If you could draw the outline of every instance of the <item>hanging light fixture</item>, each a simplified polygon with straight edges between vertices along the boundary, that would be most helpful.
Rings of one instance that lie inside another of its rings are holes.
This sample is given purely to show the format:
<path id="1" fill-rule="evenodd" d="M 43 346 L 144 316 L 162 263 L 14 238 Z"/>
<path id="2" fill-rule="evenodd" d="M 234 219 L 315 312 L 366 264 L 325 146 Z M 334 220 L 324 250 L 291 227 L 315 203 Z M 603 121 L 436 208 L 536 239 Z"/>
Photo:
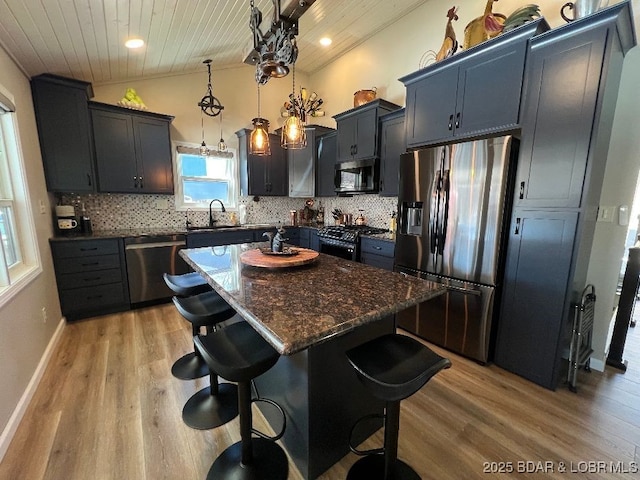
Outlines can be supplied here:
<path id="1" fill-rule="evenodd" d="M 208 74 L 208 79 L 207 92 L 198 104 L 202 112 L 209 116 L 215 117 L 221 113 L 224 108 L 216 97 L 214 97 L 212 93 L 211 76 L 211 59 L 208 59 L 202 62 L 207 66 Z"/>
<path id="2" fill-rule="evenodd" d="M 268 120 L 260 117 L 260 85 L 258 82 L 257 87 L 258 109 L 258 116 L 252 120 L 253 126 L 253 130 L 250 137 L 250 153 L 257 155 L 271 155 L 268 131 L 269 124 Z"/>
<path id="3" fill-rule="evenodd" d="M 221 152 L 226 152 L 227 148 L 227 146 L 223 138 L 223 130 L 222 126 L 223 124 L 222 120 L 223 116 L 221 113 L 220 118 L 220 139 L 218 145 L 218 150 Z"/>
<path id="4" fill-rule="evenodd" d="M 295 62 L 293 65 L 292 74 L 293 92 L 290 98 L 292 102 L 291 112 L 284 124 L 282 128 L 281 143 L 281 147 L 288 149 L 304 149 L 307 145 L 305 127 L 305 112 L 301 105 L 296 101 L 295 94 Z"/>
<path id="5" fill-rule="evenodd" d="M 208 156 L 210 152 L 210 150 L 206 144 L 205 142 L 204 133 L 204 119 L 202 111 L 201 112 L 201 124 L 202 138 L 202 142 L 199 148 L 199 152 L 201 156 Z"/>

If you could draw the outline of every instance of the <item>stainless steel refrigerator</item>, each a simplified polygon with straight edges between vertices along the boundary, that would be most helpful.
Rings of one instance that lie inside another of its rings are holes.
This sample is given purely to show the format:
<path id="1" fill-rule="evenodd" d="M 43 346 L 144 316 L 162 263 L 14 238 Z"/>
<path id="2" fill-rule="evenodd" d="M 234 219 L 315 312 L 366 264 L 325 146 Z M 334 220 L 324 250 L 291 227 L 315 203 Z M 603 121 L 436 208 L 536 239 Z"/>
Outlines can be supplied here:
<path id="1" fill-rule="evenodd" d="M 399 326 L 431 342 L 484 363 L 490 360 L 494 303 L 498 292 L 503 260 L 501 253 L 504 247 L 509 193 L 509 165 L 515 165 L 518 141 L 509 135 L 487 139 L 435 147 L 403 154 L 400 160 L 400 187 L 398 201 L 398 227 L 395 252 L 395 267 L 398 271 L 444 284 L 447 289 L 443 295 L 399 313 L 397 318 Z"/>

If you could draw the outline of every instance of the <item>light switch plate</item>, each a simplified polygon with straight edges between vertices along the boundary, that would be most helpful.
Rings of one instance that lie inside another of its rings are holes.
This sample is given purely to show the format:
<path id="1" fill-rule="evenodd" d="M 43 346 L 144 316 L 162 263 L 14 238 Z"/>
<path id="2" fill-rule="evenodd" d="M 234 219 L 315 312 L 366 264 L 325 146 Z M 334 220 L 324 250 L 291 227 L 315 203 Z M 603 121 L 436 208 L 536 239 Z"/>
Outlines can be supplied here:
<path id="1" fill-rule="evenodd" d="M 598 216 L 597 221 L 600 222 L 612 222 L 613 220 L 614 213 L 616 209 L 616 207 L 610 206 L 600 206 L 598 212 Z"/>
<path id="2" fill-rule="evenodd" d="M 39 210 L 40 214 L 46 214 L 47 208 L 46 210 L 46 206 L 43 200 L 41 198 L 39 201 Z"/>

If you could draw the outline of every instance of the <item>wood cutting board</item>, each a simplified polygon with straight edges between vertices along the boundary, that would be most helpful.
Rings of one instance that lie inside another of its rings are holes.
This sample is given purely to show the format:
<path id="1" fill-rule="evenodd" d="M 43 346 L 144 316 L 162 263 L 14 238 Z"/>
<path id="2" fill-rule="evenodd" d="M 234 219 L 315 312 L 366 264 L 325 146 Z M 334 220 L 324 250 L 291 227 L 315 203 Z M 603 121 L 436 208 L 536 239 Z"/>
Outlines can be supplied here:
<path id="1" fill-rule="evenodd" d="M 240 259 L 243 264 L 263 268 L 281 268 L 305 265 L 314 262 L 317 258 L 319 253 L 313 250 L 295 247 L 290 249 L 298 251 L 298 255 L 270 255 L 264 254 L 258 249 L 249 250 L 244 252 L 240 255 Z"/>

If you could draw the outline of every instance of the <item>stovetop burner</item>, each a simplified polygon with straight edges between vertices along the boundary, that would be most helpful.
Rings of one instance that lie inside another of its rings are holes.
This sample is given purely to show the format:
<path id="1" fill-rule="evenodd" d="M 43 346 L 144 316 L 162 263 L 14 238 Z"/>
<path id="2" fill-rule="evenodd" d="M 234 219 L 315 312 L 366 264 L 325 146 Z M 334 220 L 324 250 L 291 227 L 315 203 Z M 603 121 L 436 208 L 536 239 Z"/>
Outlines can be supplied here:
<path id="1" fill-rule="evenodd" d="M 360 235 L 367 235 L 385 233 L 389 230 L 379 228 L 361 225 L 340 225 L 336 226 L 328 226 L 321 228 L 318 232 L 318 237 L 333 239 L 351 243 L 356 243 Z"/>

